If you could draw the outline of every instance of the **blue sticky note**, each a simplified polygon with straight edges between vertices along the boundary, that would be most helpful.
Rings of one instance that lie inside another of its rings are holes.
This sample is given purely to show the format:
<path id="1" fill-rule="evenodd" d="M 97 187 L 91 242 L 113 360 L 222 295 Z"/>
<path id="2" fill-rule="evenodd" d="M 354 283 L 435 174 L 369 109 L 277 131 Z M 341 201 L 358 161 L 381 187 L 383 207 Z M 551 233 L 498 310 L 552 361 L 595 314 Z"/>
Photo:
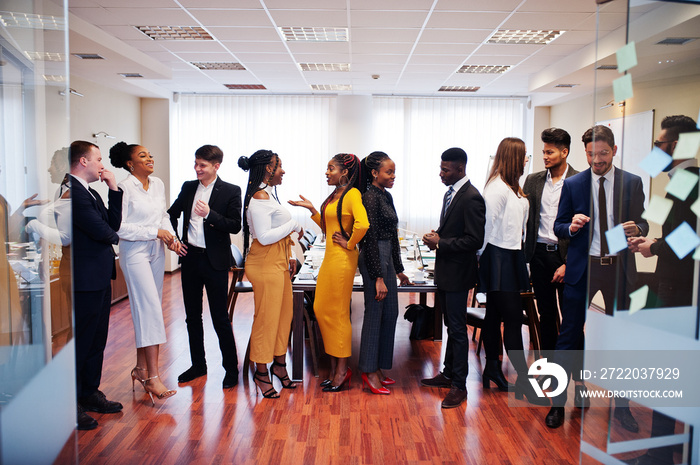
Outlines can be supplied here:
<path id="1" fill-rule="evenodd" d="M 632 78 L 631 74 L 627 74 L 623 76 L 614 80 L 613 83 L 614 98 L 616 102 L 621 102 L 633 97 L 633 93 Z"/>
<path id="2" fill-rule="evenodd" d="M 677 256 L 682 259 L 696 248 L 700 243 L 700 239 L 694 230 L 687 222 L 683 222 L 682 224 L 669 234 L 666 238 L 666 242 Z"/>
<path id="3" fill-rule="evenodd" d="M 686 170 L 682 170 L 675 173 L 668 184 L 666 186 L 665 191 L 683 201 L 687 198 L 690 193 L 697 184 L 699 177 L 696 175 Z"/>
<path id="4" fill-rule="evenodd" d="M 630 304 L 629 315 L 633 314 L 645 307 L 646 305 L 649 289 L 649 285 L 645 285 L 640 288 L 634 292 L 630 293 Z"/>
<path id="5" fill-rule="evenodd" d="M 662 172 L 672 161 L 672 157 L 658 147 L 654 147 L 650 153 L 642 161 L 639 166 L 653 178 Z"/>
<path id="6" fill-rule="evenodd" d="M 622 224 L 620 224 L 605 232 L 606 237 L 608 245 L 609 251 L 612 254 L 622 251 L 628 247 L 626 236 Z"/>
<path id="7" fill-rule="evenodd" d="M 698 217 L 700 217 L 700 199 L 698 199 L 690 207 L 692 212 Z"/>
<path id="8" fill-rule="evenodd" d="M 617 60 L 618 72 L 623 73 L 630 69 L 638 64 L 636 52 L 635 42 L 633 41 L 617 50 L 616 55 Z"/>

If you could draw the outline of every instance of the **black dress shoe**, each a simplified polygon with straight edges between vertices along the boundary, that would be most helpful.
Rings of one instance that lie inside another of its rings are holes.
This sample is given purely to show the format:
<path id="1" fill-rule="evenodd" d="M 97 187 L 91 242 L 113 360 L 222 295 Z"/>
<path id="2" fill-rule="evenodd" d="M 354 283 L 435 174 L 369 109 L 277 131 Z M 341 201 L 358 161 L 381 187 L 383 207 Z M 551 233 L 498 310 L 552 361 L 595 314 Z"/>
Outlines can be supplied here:
<path id="1" fill-rule="evenodd" d="M 585 397 L 582 393 L 587 393 L 587 387 L 584 385 L 575 385 L 575 389 L 574 406 L 581 409 L 590 407 L 590 398 L 586 395 Z"/>
<path id="2" fill-rule="evenodd" d="M 223 389 L 227 389 L 235 387 L 238 383 L 238 373 L 237 371 L 235 372 L 226 372 L 226 374 L 223 380 L 222 385 Z"/>
<path id="3" fill-rule="evenodd" d="M 207 367 L 202 367 L 204 368 L 192 366 L 187 370 L 178 376 L 178 383 L 184 383 L 189 382 L 199 377 L 203 376 L 207 374 Z"/>
<path id="4" fill-rule="evenodd" d="M 82 407 L 78 403 L 77 410 L 77 429 L 82 431 L 87 430 L 92 430 L 98 427 L 98 423 L 95 419 L 88 415 Z"/>
<path id="5" fill-rule="evenodd" d="M 455 408 L 461 405 L 467 398 L 467 391 L 460 389 L 456 387 L 452 387 L 442 402 L 441 407 L 445 409 Z"/>
<path id="6" fill-rule="evenodd" d="M 565 416 L 565 407 L 552 407 L 548 413 L 545 419 L 545 423 L 547 427 L 552 428 L 558 428 L 563 424 Z"/>
<path id="7" fill-rule="evenodd" d="M 448 378 L 441 372 L 437 376 L 427 379 L 423 379 L 420 381 L 421 385 L 429 387 L 437 387 L 452 388 L 452 379 Z"/>
<path id="8" fill-rule="evenodd" d="M 614 412 L 614 416 L 621 424 L 624 429 L 631 432 L 636 433 L 640 430 L 637 422 L 632 415 L 629 407 L 616 407 Z"/>
<path id="9" fill-rule="evenodd" d="M 78 399 L 79 403 L 85 411 L 95 412 L 105 414 L 115 413 L 120 412 L 123 408 L 122 403 L 107 400 L 105 394 L 98 390 L 89 396 Z"/>

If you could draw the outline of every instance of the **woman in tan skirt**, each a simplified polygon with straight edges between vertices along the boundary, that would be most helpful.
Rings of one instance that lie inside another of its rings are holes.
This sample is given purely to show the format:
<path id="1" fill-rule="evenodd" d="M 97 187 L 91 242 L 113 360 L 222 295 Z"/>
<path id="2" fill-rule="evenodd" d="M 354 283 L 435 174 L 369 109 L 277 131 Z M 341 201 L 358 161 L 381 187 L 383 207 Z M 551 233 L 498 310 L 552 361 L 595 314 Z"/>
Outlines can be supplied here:
<path id="1" fill-rule="evenodd" d="M 279 155 L 268 150 L 258 150 L 250 157 L 240 157 L 238 164 L 244 170 L 249 172 L 249 180 L 245 194 L 243 216 L 245 266 L 246 274 L 253 287 L 255 306 L 254 320 L 251 332 L 250 359 L 258 365 L 253 379 L 265 398 L 277 398 L 280 394 L 273 388 L 267 364 L 272 362 L 272 376 L 279 378 L 283 388 L 290 389 L 297 387 L 288 377 L 285 361 L 293 313 L 292 288 L 291 277 L 296 263 L 291 254 L 292 239 L 291 234 L 296 231 L 301 239 L 304 232 L 302 228 L 280 204 L 276 195 L 275 186 L 281 184 L 284 173 Z M 249 248 L 249 234 L 254 239 Z"/>

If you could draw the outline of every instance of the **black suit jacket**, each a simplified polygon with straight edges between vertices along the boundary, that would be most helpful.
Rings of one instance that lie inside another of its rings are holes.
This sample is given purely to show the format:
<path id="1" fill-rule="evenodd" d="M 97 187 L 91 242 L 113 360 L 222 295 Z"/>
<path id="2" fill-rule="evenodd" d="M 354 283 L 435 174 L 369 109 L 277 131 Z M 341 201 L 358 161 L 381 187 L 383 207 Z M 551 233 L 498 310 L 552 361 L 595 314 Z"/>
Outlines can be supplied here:
<path id="1" fill-rule="evenodd" d="M 109 208 L 105 208 L 101 195 L 91 188 L 88 190 L 78 181 L 72 178 L 71 187 L 72 221 L 72 253 L 74 274 L 73 279 L 74 291 L 94 291 L 103 290 L 110 286 L 110 280 L 116 278 L 115 255 L 112 245 L 118 243 L 119 239 L 117 232 L 120 228 L 122 217 L 122 190 L 114 191 L 110 189 L 108 193 L 108 202 Z"/>
<path id="2" fill-rule="evenodd" d="M 478 269 L 476 253 L 482 246 L 484 241 L 485 217 L 486 209 L 484 199 L 471 182 L 467 181 L 454 196 L 437 231 L 440 238 L 436 252 L 435 275 L 435 283 L 440 290 L 451 292 L 467 291 L 477 285 L 478 278 Z"/>
<path id="3" fill-rule="evenodd" d="M 529 212 L 526 235 L 525 248 L 525 257 L 529 263 L 534 255 L 540 223 L 540 214 L 542 195 L 547 177 L 547 170 L 531 174 L 527 177 L 523 187 L 523 190 L 529 201 Z M 559 238 L 558 243 L 558 250 L 563 261 L 566 262 L 567 251 L 569 240 L 565 239 Z M 565 177 L 568 178 L 578 173 L 570 164 Z"/>
<path id="4" fill-rule="evenodd" d="M 238 186 L 225 182 L 218 177 L 215 181 L 209 202 L 210 212 L 204 223 L 204 232 L 207 256 L 213 269 L 218 270 L 228 270 L 233 264 L 231 249 L 230 234 L 237 234 L 241 229 L 241 191 Z M 179 216 L 184 213 L 182 241 L 186 243 L 193 203 L 199 180 L 187 181 L 183 184 L 179 195 L 168 211 L 174 230 L 177 231 Z"/>

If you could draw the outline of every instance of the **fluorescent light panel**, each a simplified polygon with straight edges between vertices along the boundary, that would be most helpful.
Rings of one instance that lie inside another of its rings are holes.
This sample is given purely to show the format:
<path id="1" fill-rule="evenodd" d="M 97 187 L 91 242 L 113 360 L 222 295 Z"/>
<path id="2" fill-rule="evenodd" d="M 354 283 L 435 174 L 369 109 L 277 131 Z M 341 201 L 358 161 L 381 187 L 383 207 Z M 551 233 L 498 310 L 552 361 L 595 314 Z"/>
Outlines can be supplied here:
<path id="1" fill-rule="evenodd" d="M 48 82 L 65 82 L 66 79 L 64 75 L 43 75 L 44 80 Z"/>
<path id="2" fill-rule="evenodd" d="M 235 62 L 191 62 L 191 64 L 201 70 L 247 70 L 242 64 Z"/>
<path id="3" fill-rule="evenodd" d="M 346 63 L 299 63 L 300 68 L 304 71 L 315 71 L 338 72 L 350 72 L 350 64 Z"/>
<path id="4" fill-rule="evenodd" d="M 311 86 L 312 90 L 327 91 L 351 91 L 353 86 L 346 84 L 329 84 L 325 85 L 321 84 L 313 84 Z"/>
<path id="5" fill-rule="evenodd" d="M 257 85 L 248 84 L 250 85 L 240 84 L 224 84 L 228 89 L 235 90 L 264 90 L 267 88 L 263 85 Z"/>
<path id="6" fill-rule="evenodd" d="M 497 74 L 504 73 L 509 70 L 510 66 L 508 65 L 463 65 L 456 73 L 481 74 Z"/>
<path id="7" fill-rule="evenodd" d="M 64 30 L 66 25 L 64 17 L 57 17 L 49 15 L 42 15 L 14 12 L 2 11 L 0 14 L 0 23 L 6 27 L 12 27 L 49 30 Z"/>
<path id="8" fill-rule="evenodd" d="M 486 42 L 493 44 L 547 44 L 549 43 L 565 32 L 566 31 L 550 30 L 498 30 L 492 34 Z"/>
<path id="9" fill-rule="evenodd" d="M 479 90 L 481 88 L 478 86 L 443 86 L 438 90 L 441 92 L 475 92 Z"/>
<path id="10" fill-rule="evenodd" d="M 27 58 L 33 61 L 65 62 L 65 55 L 61 53 L 53 52 L 44 52 L 28 51 L 23 52 Z"/>
<path id="11" fill-rule="evenodd" d="M 324 27 L 279 27 L 279 29 L 286 41 L 326 42 L 348 42 L 348 28 Z"/>
<path id="12" fill-rule="evenodd" d="M 133 26 L 153 40 L 214 40 L 210 34 L 203 28 L 198 26 Z"/>

